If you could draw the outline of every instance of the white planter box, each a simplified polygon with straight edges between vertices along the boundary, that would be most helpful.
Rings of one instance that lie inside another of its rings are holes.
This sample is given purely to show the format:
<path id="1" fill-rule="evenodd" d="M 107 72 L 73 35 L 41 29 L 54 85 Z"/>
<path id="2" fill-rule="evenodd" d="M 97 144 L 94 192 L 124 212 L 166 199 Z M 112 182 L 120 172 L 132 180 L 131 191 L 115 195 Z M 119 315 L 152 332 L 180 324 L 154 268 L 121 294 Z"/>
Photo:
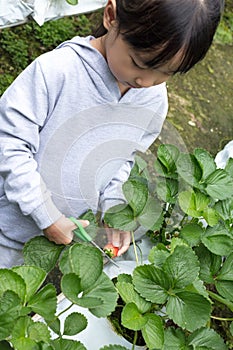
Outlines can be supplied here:
<path id="1" fill-rule="evenodd" d="M 124 346 L 128 349 L 132 349 L 132 345 L 125 339 L 121 336 L 116 334 L 114 330 L 112 329 L 111 324 L 106 318 L 98 318 L 93 315 L 88 309 L 83 308 L 76 305 L 73 305 L 70 309 L 59 317 L 61 322 L 61 327 L 63 327 L 65 318 L 72 312 L 79 312 L 83 314 L 88 320 L 88 324 L 87 328 L 80 333 L 75 336 L 70 337 L 68 336 L 65 338 L 81 341 L 88 350 L 98 350 L 102 347 L 106 345 L 115 345 L 113 344 Z M 135 261 L 120 261 L 116 263 L 119 265 L 119 269 L 115 266 L 110 264 L 104 267 L 104 272 L 111 278 L 115 277 L 121 273 L 131 273 L 135 266 Z M 72 303 L 67 299 L 65 298 L 63 294 L 59 295 L 58 307 L 57 312 L 59 313 L 67 308 Z M 35 315 L 33 320 L 40 321 L 44 321 L 39 315 Z M 135 346 L 134 350 L 143 350 L 147 348 L 140 346 Z"/>

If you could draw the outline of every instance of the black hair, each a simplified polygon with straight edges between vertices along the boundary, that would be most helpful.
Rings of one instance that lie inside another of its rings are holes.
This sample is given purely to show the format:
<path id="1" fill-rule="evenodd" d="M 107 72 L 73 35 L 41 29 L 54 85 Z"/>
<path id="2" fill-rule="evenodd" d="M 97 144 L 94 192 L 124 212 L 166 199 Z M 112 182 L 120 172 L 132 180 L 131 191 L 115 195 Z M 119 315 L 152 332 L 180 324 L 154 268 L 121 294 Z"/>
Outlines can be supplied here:
<path id="1" fill-rule="evenodd" d="M 204 58 L 213 41 L 213 38 L 220 20 L 224 5 L 224 0 L 116 0 L 116 17 L 118 25 L 118 30 L 124 39 L 135 51 L 142 52 L 151 53 L 153 58 L 143 63 L 150 68 L 155 68 L 167 62 L 180 52 L 181 56 L 180 64 L 177 68 L 176 72 L 185 73 L 197 63 Z M 107 32 L 102 31 L 102 35 Z"/>

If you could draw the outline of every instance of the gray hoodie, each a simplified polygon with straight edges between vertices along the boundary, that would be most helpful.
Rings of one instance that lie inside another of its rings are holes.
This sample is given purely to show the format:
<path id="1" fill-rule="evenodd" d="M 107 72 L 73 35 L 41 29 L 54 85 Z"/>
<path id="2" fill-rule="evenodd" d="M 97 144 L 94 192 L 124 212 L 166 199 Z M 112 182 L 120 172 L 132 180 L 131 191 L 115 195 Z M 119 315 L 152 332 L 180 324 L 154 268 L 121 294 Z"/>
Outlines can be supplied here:
<path id="1" fill-rule="evenodd" d="M 134 155 L 137 150 L 144 152 L 158 136 L 167 113 L 167 95 L 165 83 L 144 89 L 131 89 L 122 96 L 115 79 L 102 55 L 89 44 L 92 37 L 82 38 L 76 37 L 71 40 L 63 43 L 54 50 L 40 56 L 21 73 L 3 95 L 0 101 L 0 245 L 20 249 L 27 240 L 42 233 L 42 230 L 52 224 L 62 215 L 78 217 L 88 209 L 104 211 L 111 206 L 125 201 L 120 187 L 127 179 L 133 164 Z"/>

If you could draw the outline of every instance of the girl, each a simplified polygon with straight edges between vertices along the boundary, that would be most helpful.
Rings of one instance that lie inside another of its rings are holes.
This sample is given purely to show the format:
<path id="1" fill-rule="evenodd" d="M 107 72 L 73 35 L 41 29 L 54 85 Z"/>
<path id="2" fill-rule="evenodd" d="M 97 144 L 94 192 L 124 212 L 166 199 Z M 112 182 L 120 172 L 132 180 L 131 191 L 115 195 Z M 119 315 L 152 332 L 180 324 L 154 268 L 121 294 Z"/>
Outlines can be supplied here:
<path id="1" fill-rule="evenodd" d="M 0 101 L 0 267 L 7 267 L 22 263 L 21 250 L 25 242 L 36 235 L 45 234 L 50 240 L 60 244 L 70 244 L 75 226 L 70 220 L 70 216 L 79 216 L 88 209 L 104 212 L 112 206 L 124 202 L 121 186 L 127 179 L 133 164 L 134 155 L 137 150 L 145 151 L 158 136 L 167 113 L 167 96 L 165 82 L 176 73 L 185 73 L 204 57 L 210 46 L 219 21 L 223 5 L 221 0 L 108 0 L 103 14 L 103 25 L 96 37 L 90 36 L 86 38 L 76 37 L 62 44 L 54 50 L 39 57 L 25 69 L 6 91 Z M 106 228 L 109 242 L 119 247 L 119 256 L 128 249 L 130 242 L 130 233 Z M 88 222 L 81 222 L 85 227 Z"/>

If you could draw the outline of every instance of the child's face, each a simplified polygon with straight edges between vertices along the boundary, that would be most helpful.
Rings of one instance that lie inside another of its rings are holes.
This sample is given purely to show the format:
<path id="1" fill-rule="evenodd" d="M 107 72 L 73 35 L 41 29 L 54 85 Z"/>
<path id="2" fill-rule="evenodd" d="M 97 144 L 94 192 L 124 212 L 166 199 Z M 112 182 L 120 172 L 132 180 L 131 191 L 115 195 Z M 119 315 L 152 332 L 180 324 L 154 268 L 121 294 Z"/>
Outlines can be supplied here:
<path id="1" fill-rule="evenodd" d="M 167 81 L 174 73 L 179 63 L 179 55 L 170 61 L 156 69 L 146 67 L 143 61 L 146 61 L 151 57 L 144 53 L 140 54 L 131 48 L 123 39 L 122 34 L 117 34 L 112 30 L 103 38 L 104 50 L 104 55 L 108 63 L 110 70 L 117 80 L 119 85 L 129 88 L 145 88 L 160 84 Z"/>

